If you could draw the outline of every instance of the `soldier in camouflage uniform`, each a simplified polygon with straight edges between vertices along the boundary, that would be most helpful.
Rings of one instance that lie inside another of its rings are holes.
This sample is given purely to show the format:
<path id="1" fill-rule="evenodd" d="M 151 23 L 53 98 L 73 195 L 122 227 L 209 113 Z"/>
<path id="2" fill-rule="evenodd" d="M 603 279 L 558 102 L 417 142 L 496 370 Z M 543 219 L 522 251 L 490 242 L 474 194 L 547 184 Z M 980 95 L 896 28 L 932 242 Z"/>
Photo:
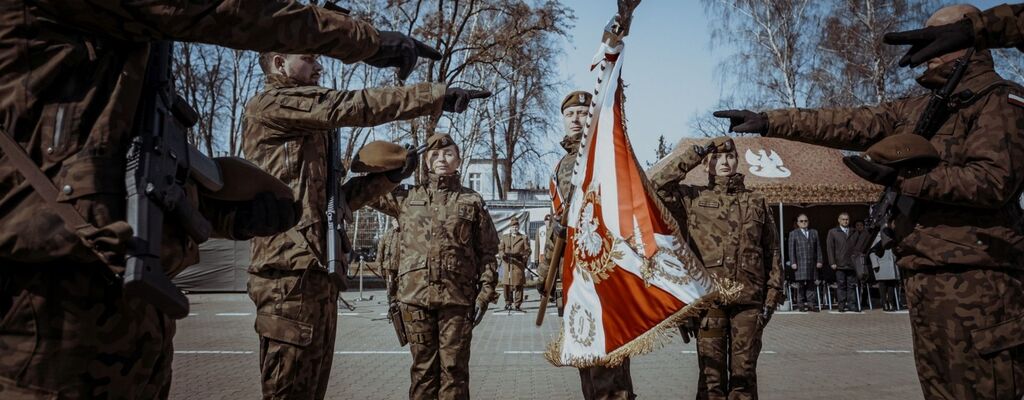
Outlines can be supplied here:
<path id="1" fill-rule="evenodd" d="M 519 231 L 520 224 L 517 217 L 513 216 L 510 225 L 509 232 L 501 236 L 498 251 L 498 258 L 505 266 L 502 280 L 506 305 L 505 310 L 521 311 L 525 280 L 525 269 L 531 253 L 529 239 Z"/>
<path id="2" fill-rule="evenodd" d="M 1014 47 L 1024 52 L 1024 4 L 1009 5 L 1005 4 L 980 12 L 967 12 L 961 20 L 938 26 L 933 26 L 911 31 L 888 33 L 883 38 L 885 43 L 897 45 L 913 45 L 899 62 L 900 66 L 916 66 L 921 63 L 944 54 L 971 47 L 982 49 L 1008 47 Z"/>
<path id="3" fill-rule="evenodd" d="M 925 399 L 1020 399 L 1024 394 L 1024 273 L 1024 236 L 1020 227 L 1021 211 L 1019 203 L 1024 171 L 1024 88 L 1005 80 L 995 72 L 989 51 L 980 49 L 970 60 L 965 74 L 951 96 L 956 100 L 948 116 L 942 116 L 931 141 L 940 159 L 935 167 L 907 169 L 887 183 L 902 195 L 916 199 L 916 208 L 908 214 L 902 213 L 894 220 L 897 264 L 906 271 L 906 287 L 912 327 L 917 368 Z M 718 111 L 717 116 L 732 118 L 733 130 L 861 151 L 888 136 L 911 133 L 930 98 L 918 96 L 871 106 L 853 108 L 772 110 L 762 114 L 746 111 Z M 929 67 L 917 81 L 932 91 L 944 85 L 951 73 L 954 60 L 965 55 L 961 50 L 929 61 Z M 970 6 L 954 6 L 941 9 L 928 20 L 928 27 L 955 21 L 976 10 Z"/>
<path id="4" fill-rule="evenodd" d="M 731 304 L 709 310 L 700 319 L 696 333 L 700 375 L 697 399 L 757 399 L 756 363 L 762 346 L 762 332 L 776 308 L 783 300 L 779 245 L 776 227 L 764 196 L 745 187 L 743 174 L 737 173 L 737 151 L 731 138 L 721 137 L 682 152 L 668 166 L 650 178 L 661 199 L 681 226 L 685 225 L 708 271 L 717 277 L 730 279 L 743 285 L 740 296 Z M 692 186 L 678 183 L 692 170 L 702 164 L 709 175 L 709 186 Z M 682 333 L 687 335 L 695 332 L 684 329 Z"/>
<path id="5" fill-rule="evenodd" d="M 265 90 L 251 99 L 245 106 L 243 148 L 247 157 L 289 185 L 302 206 L 302 217 L 296 227 L 282 234 L 253 241 L 248 291 L 257 308 L 255 328 L 260 337 L 261 372 L 264 398 L 324 398 L 335 344 L 338 286 L 329 279 L 325 266 L 326 228 L 324 222 L 327 205 L 327 139 L 333 130 L 345 126 L 369 126 L 447 111 L 464 111 L 469 92 L 439 84 L 424 83 L 409 86 L 348 91 L 327 89 L 317 85 L 322 69 L 315 55 L 266 53 L 260 55 L 260 64 L 266 76 Z M 415 152 L 409 152 L 404 164 L 392 170 L 372 173 L 350 179 L 341 187 L 348 210 L 355 210 L 393 189 L 401 180 L 411 175 L 419 162 Z M 453 105 L 461 102 L 463 106 L 458 110 Z"/>
<path id="6" fill-rule="evenodd" d="M 379 274 L 389 280 L 393 277 L 393 273 L 397 273 L 398 266 L 397 265 L 400 246 L 398 240 L 400 236 L 400 228 L 396 223 L 396 226 L 389 230 L 379 241 L 378 248 L 375 259 L 378 265 Z"/>
<path id="7" fill-rule="evenodd" d="M 560 227 L 559 221 L 569 199 L 565 197 L 571 192 L 571 178 L 578 154 L 579 146 L 592 97 L 590 93 L 582 91 L 574 91 L 565 97 L 561 104 L 565 135 L 560 144 L 567 152 L 556 165 L 552 181 L 552 228 L 550 229 L 545 251 L 546 258 L 553 252 L 556 234 L 565 235 L 564 228 Z M 583 395 L 586 400 L 615 400 L 635 398 L 630 371 L 630 361 L 627 357 L 622 363 L 615 367 L 598 366 L 579 369 Z M 545 259 L 541 264 L 538 271 L 540 279 L 539 288 L 543 291 L 550 259 Z"/>
<path id="8" fill-rule="evenodd" d="M 428 138 L 425 157 L 429 170 L 428 181 L 405 192 L 397 192 L 380 198 L 373 207 L 400 220 L 402 249 L 398 263 L 397 296 L 412 354 L 410 399 L 469 399 L 469 360 L 473 328 L 483 319 L 489 303 L 496 300 L 498 235 L 482 198 L 478 193 L 461 185 L 459 149 L 448 134 L 436 134 Z"/>
<path id="9" fill-rule="evenodd" d="M 56 201 L 73 206 L 102 236 L 88 238 L 108 259 L 124 257 L 126 155 L 152 40 L 194 41 L 257 51 L 316 52 L 348 62 L 370 59 L 380 66 L 399 65 L 408 43 L 393 34 L 379 33 L 369 25 L 333 10 L 282 0 L 259 2 L 223 0 L 212 6 L 210 2 L 131 2 L 107 0 L 6 1 L 0 12 L 0 46 L 4 61 L 0 66 L 0 133 L 14 138 L 60 191 Z M 47 202 L 31 187 L 6 154 L 0 160 L 0 355 L 0 398 L 166 398 L 169 390 L 175 322 L 150 304 L 121 296 L 121 282 L 111 274 L 124 266 L 103 266 Z M 222 206 L 197 195 L 194 185 L 187 185 L 189 194 L 219 235 L 237 239 L 280 232 L 294 224 L 293 206 L 272 200 Z M 172 276 L 197 260 L 197 247 L 172 220 L 165 227 L 161 260 L 165 271 Z"/>

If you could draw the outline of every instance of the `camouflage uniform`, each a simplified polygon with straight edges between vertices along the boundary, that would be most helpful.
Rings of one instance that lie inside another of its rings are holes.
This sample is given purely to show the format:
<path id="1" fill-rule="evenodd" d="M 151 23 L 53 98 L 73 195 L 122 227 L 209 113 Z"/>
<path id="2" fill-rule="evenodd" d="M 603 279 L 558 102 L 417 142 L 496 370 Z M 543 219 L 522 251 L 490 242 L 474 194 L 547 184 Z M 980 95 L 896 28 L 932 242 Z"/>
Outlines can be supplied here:
<path id="1" fill-rule="evenodd" d="M 516 231 L 501 236 L 498 251 L 498 257 L 503 263 L 505 268 L 502 282 L 504 286 L 505 300 L 507 307 L 513 307 L 519 310 L 523 301 L 523 296 L 525 280 L 525 268 L 531 253 L 528 237 Z"/>
<path id="2" fill-rule="evenodd" d="M 409 395 L 411 399 L 469 399 L 469 363 L 475 305 L 482 302 L 489 303 L 497 298 L 495 287 L 497 282 L 496 259 L 498 236 L 480 194 L 460 184 L 461 175 L 440 176 L 430 173 L 427 183 L 418 185 L 405 192 L 397 192 L 380 198 L 374 207 L 400 220 L 402 249 L 398 263 L 397 297 L 405 324 L 413 360 Z"/>
<path id="3" fill-rule="evenodd" d="M 702 157 L 691 149 L 685 149 L 671 165 L 650 178 L 663 202 L 680 225 L 686 227 L 709 272 L 721 278 L 729 278 L 743 285 L 743 290 L 732 304 L 708 311 L 701 319 L 697 345 L 700 374 L 697 399 L 757 399 L 756 363 L 761 349 L 763 327 L 758 317 L 766 307 L 772 310 L 783 300 L 782 275 L 777 228 L 763 195 L 744 187 L 744 175 L 738 173 L 728 177 L 709 176 L 709 186 L 692 186 L 679 183 L 687 173 L 701 164 Z"/>
<path id="4" fill-rule="evenodd" d="M 630 370 L 630 361 L 627 357 L 620 365 L 613 367 L 606 367 L 598 366 L 579 369 L 583 395 L 585 400 L 618 400 L 635 398 Z M 568 152 L 556 165 L 554 177 L 556 187 L 563 202 L 568 200 L 564 197 L 570 193 L 572 173 L 577 159 L 580 136 L 565 137 L 560 145 Z M 545 251 L 545 258 L 551 257 L 555 242 L 554 232 L 550 228 Z M 550 260 L 546 258 L 537 271 L 541 277 L 546 277 L 547 270 Z M 554 209 L 551 215 L 553 219 L 561 218 L 562 209 Z M 563 203 L 562 207 L 568 206 Z"/>
<path id="5" fill-rule="evenodd" d="M 125 219 L 125 160 L 149 51 L 149 40 L 198 41 L 241 49 L 322 53 L 351 63 L 373 55 L 377 47 L 377 32 L 369 25 L 335 12 L 287 1 L 253 3 L 237 0 L 223 0 L 216 7 L 196 2 L 127 2 L 107 0 L 6 1 L 0 11 L 5 28 L 0 31 L 0 94 L 0 128 L 19 142 L 61 191 L 57 201 L 72 204 L 88 222 L 100 228 Z M 119 282 L 104 277 L 106 266 L 99 263 L 6 158 L 0 160 L 0 355 L 0 397 L 121 398 L 166 398 L 169 385 L 175 322 L 148 304 L 122 297 Z M 162 257 L 164 269 L 172 276 L 198 259 L 197 246 L 175 224 L 166 224 Z M 230 236 L 231 217 L 210 209 L 202 210 L 220 235 Z M 188 186 L 193 201 L 197 201 L 194 188 Z"/>
<path id="6" fill-rule="evenodd" d="M 294 229 L 282 234 L 253 240 L 248 291 L 257 308 L 255 328 L 260 337 L 261 372 L 264 398 L 323 398 L 326 392 L 335 343 L 338 288 L 329 279 L 325 268 L 326 230 L 327 139 L 332 129 L 344 126 L 368 126 L 440 112 L 446 86 L 438 84 L 421 84 L 404 87 L 342 91 L 315 86 L 299 86 L 280 74 L 267 76 L 265 91 L 255 96 L 247 103 L 244 118 L 243 148 L 247 157 L 289 185 L 302 206 L 302 217 Z M 397 186 L 382 173 L 372 173 L 347 180 L 342 187 L 349 210 L 355 210 Z"/>
<path id="7" fill-rule="evenodd" d="M 916 365 L 926 399 L 1020 399 L 1024 394 L 1024 286 L 1024 236 L 1021 232 L 1018 200 L 1024 178 L 1024 107 L 1018 100 L 1024 93 L 1019 85 L 1003 80 L 993 69 L 991 57 L 987 51 L 977 51 L 954 94 L 960 103 L 938 129 L 931 141 L 942 161 L 931 170 L 902 176 L 896 182 L 897 191 L 917 199 L 917 216 L 896 219 L 896 263 L 907 272 L 906 283 L 914 340 Z M 769 121 L 768 135 L 824 145 L 862 150 L 886 136 L 911 132 L 928 99 L 926 95 L 867 107 L 811 110 L 778 110 L 765 113 Z"/>
<path id="8" fill-rule="evenodd" d="M 400 235 L 400 228 L 396 226 L 390 230 L 379 240 L 377 253 L 375 258 L 378 264 L 379 272 L 381 276 L 388 277 L 392 277 L 397 274 L 399 253 L 400 245 L 399 241 Z"/>
<path id="9" fill-rule="evenodd" d="M 1024 4 L 1008 5 L 1004 4 L 987 10 L 979 14 L 975 13 L 968 14 L 966 18 L 970 19 L 975 31 L 975 45 L 980 48 L 1016 47 L 1019 51 L 1024 51 Z"/>

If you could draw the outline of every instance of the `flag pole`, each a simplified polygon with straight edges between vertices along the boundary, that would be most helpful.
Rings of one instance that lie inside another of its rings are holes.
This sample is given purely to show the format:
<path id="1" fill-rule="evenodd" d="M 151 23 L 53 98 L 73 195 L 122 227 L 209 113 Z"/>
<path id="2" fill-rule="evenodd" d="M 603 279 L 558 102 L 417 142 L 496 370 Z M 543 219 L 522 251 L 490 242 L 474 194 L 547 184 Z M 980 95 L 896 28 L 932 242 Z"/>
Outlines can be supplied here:
<path id="1" fill-rule="evenodd" d="M 553 293 L 558 270 L 561 266 L 562 257 L 566 246 L 565 236 L 550 232 L 555 235 L 555 241 L 554 248 L 548 263 L 548 269 L 544 280 L 545 286 L 540 300 L 540 304 L 535 322 L 536 326 L 542 326 L 549 300 Z M 641 0 L 617 0 L 618 11 L 605 28 L 602 41 L 610 47 L 614 47 L 628 34 L 634 9 L 638 6 Z M 568 226 L 570 205 L 576 187 L 571 187 L 565 201 L 562 203 L 563 209 L 559 218 L 560 225 L 564 228 Z M 593 112 L 597 97 L 596 92 L 591 101 L 589 108 L 587 123 L 584 130 L 588 132 L 591 127 Z M 579 145 L 583 145 L 582 139 Z"/>

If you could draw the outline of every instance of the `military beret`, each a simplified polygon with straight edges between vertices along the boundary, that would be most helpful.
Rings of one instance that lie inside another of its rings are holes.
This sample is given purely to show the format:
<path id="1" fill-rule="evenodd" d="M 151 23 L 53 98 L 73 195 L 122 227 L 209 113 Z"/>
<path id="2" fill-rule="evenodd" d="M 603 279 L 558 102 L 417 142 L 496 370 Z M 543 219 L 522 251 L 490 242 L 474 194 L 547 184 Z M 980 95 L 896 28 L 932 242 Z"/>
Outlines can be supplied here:
<path id="1" fill-rule="evenodd" d="M 565 97 L 561 103 L 560 111 L 563 111 L 567 108 L 576 106 L 580 106 L 589 107 L 592 98 L 592 94 L 588 92 L 582 91 L 574 91 Z"/>
<path id="2" fill-rule="evenodd" d="M 885 165 L 890 165 L 908 161 L 935 161 L 939 160 L 939 156 L 933 145 L 925 138 L 919 135 L 906 133 L 889 136 L 876 143 L 867 149 L 864 154 L 866 160 Z"/>
<path id="3" fill-rule="evenodd" d="M 510 223 L 517 224 L 519 223 L 519 220 L 517 216 L 512 216 L 510 220 Z"/>
<path id="4" fill-rule="evenodd" d="M 406 159 L 408 150 L 402 146 L 397 144 L 385 141 L 374 141 L 364 145 L 357 153 L 353 159 L 351 166 L 351 171 L 359 173 L 367 173 L 388 171 L 403 167 Z"/>
<path id="5" fill-rule="evenodd" d="M 451 146 L 456 144 L 452 138 L 447 134 L 434 134 L 427 139 L 427 143 L 426 150 L 435 150 Z"/>
<path id="6" fill-rule="evenodd" d="M 204 197 L 225 201 L 248 201 L 254 199 L 257 194 L 265 192 L 272 192 L 280 199 L 294 201 L 293 193 L 290 187 L 279 179 L 261 169 L 250 161 L 237 157 L 218 157 L 213 160 L 219 167 L 224 183 L 223 187 L 218 191 L 205 193 Z"/>

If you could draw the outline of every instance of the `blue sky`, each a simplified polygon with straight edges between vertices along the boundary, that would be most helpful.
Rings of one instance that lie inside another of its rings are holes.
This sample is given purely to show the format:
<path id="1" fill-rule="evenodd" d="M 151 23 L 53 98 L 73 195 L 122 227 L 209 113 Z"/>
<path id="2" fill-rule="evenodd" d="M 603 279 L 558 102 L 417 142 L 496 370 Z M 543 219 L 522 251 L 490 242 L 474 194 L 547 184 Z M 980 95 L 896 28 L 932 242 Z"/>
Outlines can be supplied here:
<path id="1" fill-rule="evenodd" d="M 629 133 L 641 162 L 653 160 L 657 137 L 662 134 L 673 144 L 684 136 L 691 136 L 688 126 L 691 115 L 709 109 L 723 96 L 722 87 L 714 71 L 719 62 L 731 53 L 729 48 L 711 48 L 709 23 L 700 2 L 696 0 L 645 0 L 635 11 L 630 36 L 626 39 L 627 47 L 623 75 L 627 98 L 626 111 L 629 122 Z M 569 32 L 570 40 L 565 43 L 565 54 L 560 63 L 560 72 L 575 89 L 592 91 L 595 83 L 594 78 L 587 69 L 599 42 L 602 30 L 616 9 L 615 0 L 562 0 L 568 7 L 573 9 L 577 18 L 574 28 Z M 1002 1 L 969 1 L 983 10 L 1003 2 Z"/>

